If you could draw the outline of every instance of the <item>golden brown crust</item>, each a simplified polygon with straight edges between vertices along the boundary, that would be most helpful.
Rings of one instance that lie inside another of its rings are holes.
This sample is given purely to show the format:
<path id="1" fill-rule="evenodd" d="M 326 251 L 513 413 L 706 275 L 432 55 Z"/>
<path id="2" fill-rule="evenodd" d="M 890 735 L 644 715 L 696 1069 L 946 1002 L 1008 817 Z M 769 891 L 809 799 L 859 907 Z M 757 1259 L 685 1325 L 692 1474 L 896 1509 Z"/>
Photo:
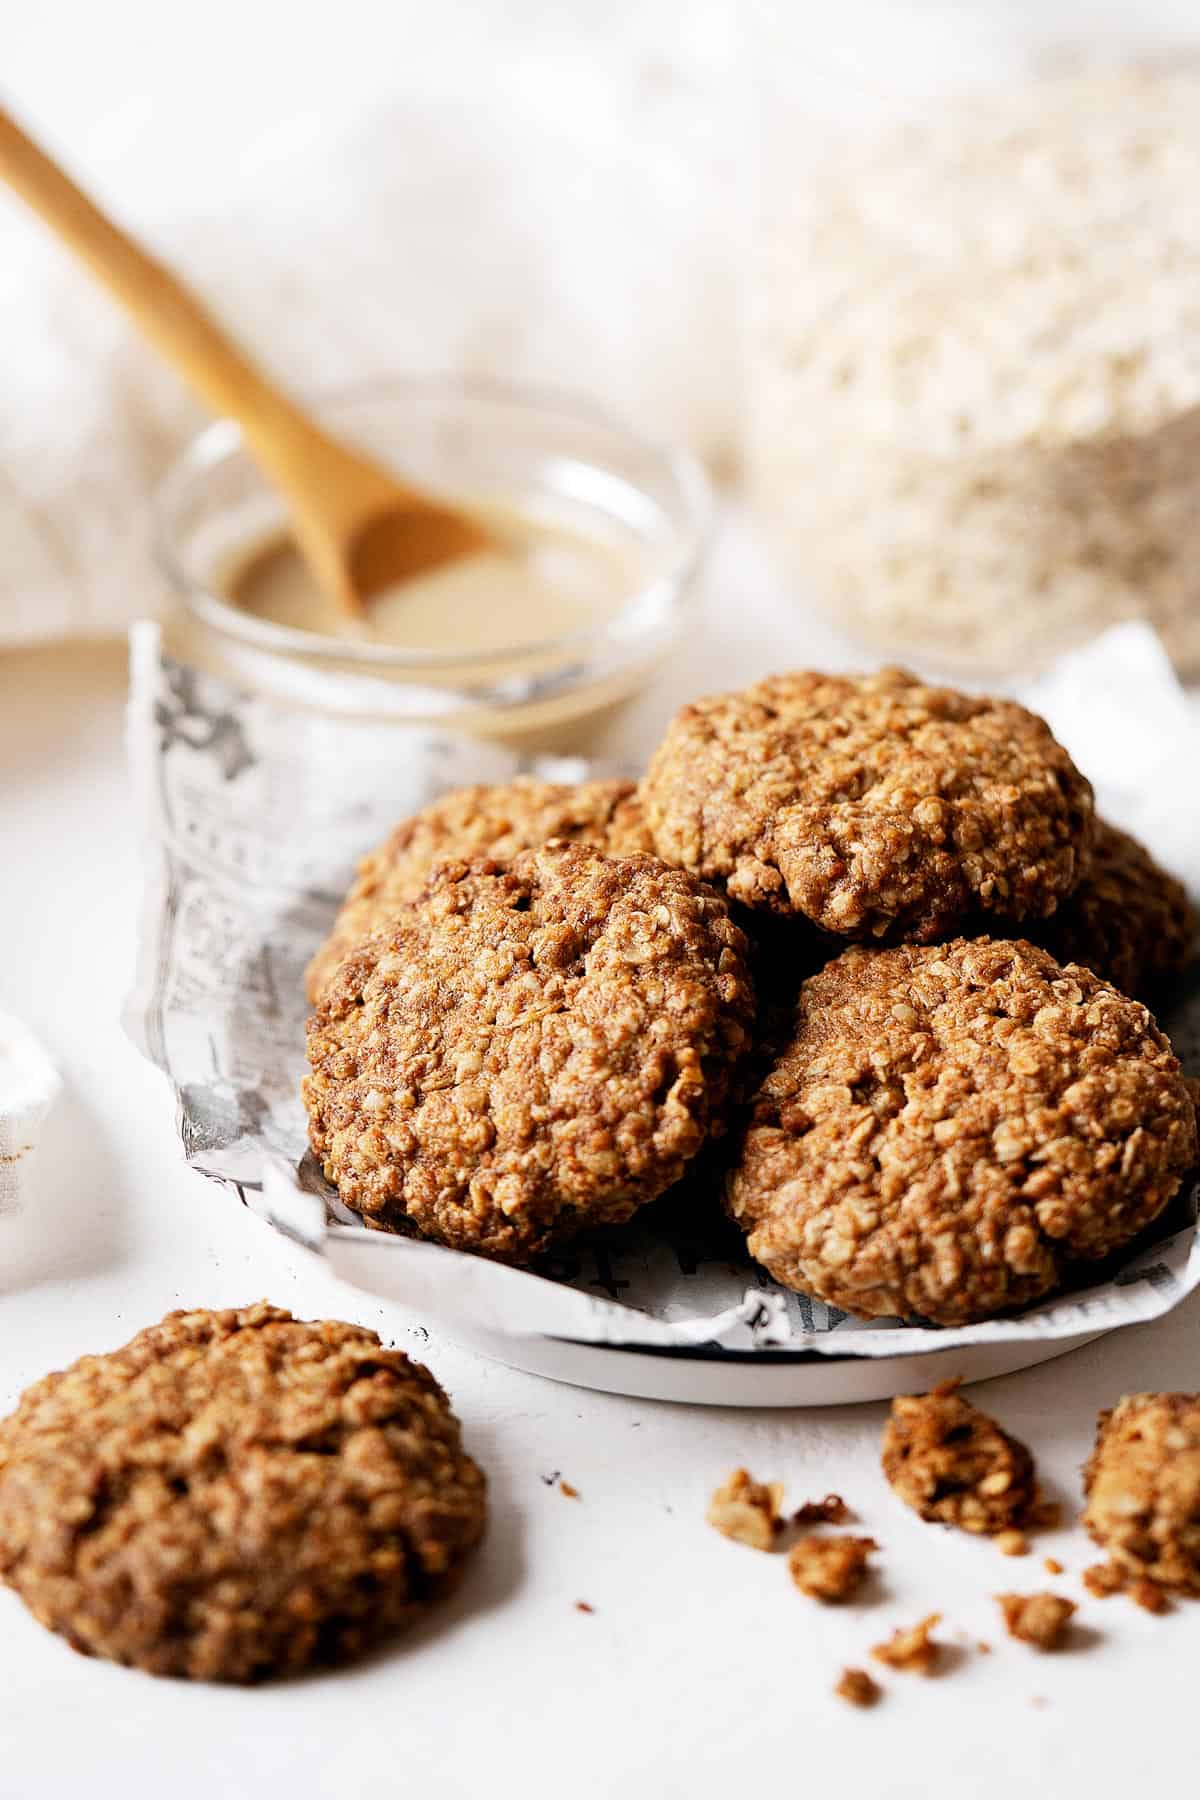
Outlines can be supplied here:
<path id="1" fill-rule="evenodd" d="M 1077 1610 L 1075 1602 L 1046 1591 L 1032 1594 L 999 1594 L 995 1596 L 1002 1613 L 1008 1634 L 1044 1652 L 1052 1651 L 1062 1647 L 1072 1618 Z"/>
<path id="2" fill-rule="evenodd" d="M 1083 1520 L 1092 1538 L 1107 1551 L 1115 1568 L 1131 1583 L 1142 1581 L 1163 1588 L 1200 1594 L 1200 1395 L 1180 1393 L 1126 1395 L 1112 1411 L 1102 1413 L 1095 1447 L 1085 1470 L 1086 1509 Z"/>
<path id="3" fill-rule="evenodd" d="M 1042 720 L 1011 701 L 977 698 L 926 685 L 894 668 L 865 678 L 793 673 L 683 707 L 672 722 L 639 790 L 656 849 L 668 861 L 725 883 L 731 897 L 752 908 L 801 915 L 841 937 L 930 941 L 958 927 L 973 912 L 1019 919 L 1048 916 L 1077 883 L 1092 831 L 1092 790 Z"/>
<path id="4" fill-rule="evenodd" d="M 42 1622 L 81 1650 L 164 1675 L 245 1683 L 317 1663 L 345 1661 L 410 1622 L 451 1586 L 484 1529 L 484 1476 L 462 1449 L 458 1425 L 430 1372 L 355 1324 L 300 1322 L 264 1303 L 241 1310 L 175 1312 L 110 1355 L 87 1357 L 31 1386 L 0 1428 L 0 1572 Z"/>
<path id="5" fill-rule="evenodd" d="M 1194 959 L 1198 918 L 1182 884 L 1162 868 L 1135 838 L 1100 820 L 1080 884 L 1050 919 L 1036 924 L 1026 933 L 1063 963 L 1076 962 L 1088 968 L 1122 992 L 1147 1001 L 1167 996 Z"/>
<path id="6" fill-rule="evenodd" d="M 812 1534 L 798 1538 L 789 1550 L 788 1562 L 791 1578 L 802 1593 L 827 1603 L 845 1603 L 856 1595 L 867 1572 L 869 1556 L 879 1547 L 874 1539 L 864 1536 Z"/>
<path id="7" fill-rule="evenodd" d="M 567 785 L 525 778 L 501 785 L 479 785 L 450 792 L 396 826 L 382 845 L 362 860 L 330 935 L 309 964 L 306 980 L 308 999 L 315 1004 L 349 950 L 382 927 L 398 908 L 419 896 L 435 864 L 486 857 L 501 861 L 555 838 L 592 844 L 616 856 L 650 853 L 653 849 L 632 782 L 612 779 Z"/>
<path id="8" fill-rule="evenodd" d="M 693 877 L 648 857 L 615 859 L 583 846 L 558 843 L 518 854 L 510 863 L 442 864 L 421 897 L 345 960 L 308 1026 L 310 1073 L 303 1084 L 312 1146 L 344 1202 L 379 1228 L 414 1232 L 458 1248 L 521 1262 L 587 1226 L 621 1223 L 677 1180 L 712 1132 L 720 1131 L 754 1013 L 743 935 L 730 921 L 726 901 Z"/>
<path id="9" fill-rule="evenodd" d="M 782 1283 L 864 1316 L 916 1316 L 951 1325 L 984 1319 L 1054 1290 L 1071 1260 L 1101 1258 L 1128 1242 L 1165 1208 L 1196 1158 L 1196 1114 L 1176 1059 L 1146 1009 L 1076 965 L 1061 968 L 1047 953 L 1024 942 L 975 939 L 938 946 L 847 951 L 803 985 L 792 1041 L 758 1091 L 727 1191 L 728 1210 L 747 1233 L 750 1251 Z"/>
<path id="10" fill-rule="evenodd" d="M 925 1395 L 895 1397 L 883 1436 L 882 1461 L 884 1473 L 895 1494 L 924 1518 L 977 1534 L 1001 1534 L 1026 1518 L 1036 1498 L 1035 1469 L 1029 1450 L 958 1393 L 956 1382 L 947 1382 Z"/>

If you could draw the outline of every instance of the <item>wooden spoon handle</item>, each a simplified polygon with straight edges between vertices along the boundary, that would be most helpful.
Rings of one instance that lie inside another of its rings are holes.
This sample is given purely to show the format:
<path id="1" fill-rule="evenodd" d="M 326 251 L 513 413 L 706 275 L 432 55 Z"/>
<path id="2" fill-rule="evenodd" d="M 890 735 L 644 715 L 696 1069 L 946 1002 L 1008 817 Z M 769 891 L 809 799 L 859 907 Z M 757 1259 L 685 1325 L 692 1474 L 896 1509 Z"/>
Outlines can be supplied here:
<path id="1" fill-rule="evenodd" d="M 144 333 L 215 413 L 238 419 L 257 456 L 285 487 L 294 487 L 306 460 L 318 459 L 329 441 L 251 362 L 185 286 L 112 221 L 26 133 L 4 109 L 0 107 L 0 176 L 68 245 L 130 313 Z"/>

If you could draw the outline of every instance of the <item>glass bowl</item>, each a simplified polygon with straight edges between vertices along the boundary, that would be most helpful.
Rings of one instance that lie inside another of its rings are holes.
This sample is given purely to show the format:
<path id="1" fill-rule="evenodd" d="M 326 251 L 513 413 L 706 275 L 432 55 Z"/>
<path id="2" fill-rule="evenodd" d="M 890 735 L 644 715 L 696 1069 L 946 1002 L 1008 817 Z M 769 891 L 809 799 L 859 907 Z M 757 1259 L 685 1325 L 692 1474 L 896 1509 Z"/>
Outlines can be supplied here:
<path id="1" fill-rule="evenodd" d="M 156 495 L 156 546 L 177 601 L 165 632 L 169 653 L 283 701 L 342 715 L 425 725 L 490 737 L 561 743 L 564 726 L 616 706 L 642 687 L 682 631 L 711 523 L 711 496 L 706 478 L 693 459 L 642 439 L 584 401 L 489 381 L 442 376 L 391 378 L 314 400 L 311 408 L 321 423 L 432 493 L 462 502 L 508 509 L 549 526 L 603 539 L 627 556 L 632 572 L 629 595 L 601 620 L 558 636 L 481 651 L 456 646 L 454 619 L 447 617 L 444 648 L 404 648 L 377 641 L 343 639 L 285 626 L 239 608 L 221 589 L 231 567 L 287 528 L 284 504 L 246 452 L 236 423 L 221 420 L 202 431 L 169 471 Z"/>

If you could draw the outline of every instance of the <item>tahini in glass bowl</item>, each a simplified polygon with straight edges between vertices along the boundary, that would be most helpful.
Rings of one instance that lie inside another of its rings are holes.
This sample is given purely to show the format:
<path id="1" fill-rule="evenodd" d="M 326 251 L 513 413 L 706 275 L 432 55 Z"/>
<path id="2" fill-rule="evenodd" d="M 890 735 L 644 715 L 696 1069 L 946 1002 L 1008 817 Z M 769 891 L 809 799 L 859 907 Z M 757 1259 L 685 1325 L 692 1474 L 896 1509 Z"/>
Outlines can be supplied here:
<path id="1" fill-rule="evenodd" d="M 243 448 L 238 427 L 222 420 L 203 431 L 168 472 L 156 501 L 156 544 L 177 601 L 165 631 L 169 653 L 285 702 L 334 713 L 543 745 L 564 746 L 567 727 L 609 711 L 640 689 L 677 639 L 691 611 L 691 591 L 708 535 L 712 503 L 706 478 L 693 459 L 642 439 L 584 401 L 489 381 L 421 375 L 388 379 L 315 401 L 315 413 L 331 430 L 371 452 L 426 489 L 479 511 L 525 558 L 508 567 L 463 564 L 385 602 L 384 623 L 357 624 L 298 604 L 280 543 L 287 531 L 284 506 Z"/>

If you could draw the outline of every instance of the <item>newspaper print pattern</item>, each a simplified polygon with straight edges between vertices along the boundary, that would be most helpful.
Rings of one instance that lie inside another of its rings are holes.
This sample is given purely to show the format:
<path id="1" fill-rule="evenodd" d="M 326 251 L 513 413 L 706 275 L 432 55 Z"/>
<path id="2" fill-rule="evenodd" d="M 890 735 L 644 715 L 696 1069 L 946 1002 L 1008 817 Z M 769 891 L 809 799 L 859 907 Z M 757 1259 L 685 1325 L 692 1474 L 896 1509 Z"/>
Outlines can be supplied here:
<path id="1" fill-rule="evenodd" d="M 1194 1194 L 1175 1207 L 1150 1242 L 1086 1290 L 1056 1297 L 1017 1318 L 952 1330 L 857 1319 L 781 1287 L 750 1259 L 701 1175 L 647 1209 L 628 1228 L 568 1247 L 540 1274 L 508 1269 L 441 1248 L 369 1231 L 337 1201 L 308 1154 L 299 1083 L 304 1066 L 304 967 L 328 930 L 357 859 L 400 818 L 452 787 L 527 773 L 578 780 L 586 771 L 577 760 L 523 760 L 510 751 L 414 728 L 398 730 L 288 711 L 163 657 L 156 626 L 134 627 L 128 747 L 146 823 L 147 882 L 136 981 L 125 1011 L 126 1030 L 172 1084 L 186 1159 L 362 1288 L 488 1329 L 631 1345 L 698 1345 L 878 1356 L 971 1343 L 1065 1337 L 1157 1317 L 1200 1283 Z M 1172 1027 L 1200 1069 L 1200 1000 L 1194 995 Z"/>

